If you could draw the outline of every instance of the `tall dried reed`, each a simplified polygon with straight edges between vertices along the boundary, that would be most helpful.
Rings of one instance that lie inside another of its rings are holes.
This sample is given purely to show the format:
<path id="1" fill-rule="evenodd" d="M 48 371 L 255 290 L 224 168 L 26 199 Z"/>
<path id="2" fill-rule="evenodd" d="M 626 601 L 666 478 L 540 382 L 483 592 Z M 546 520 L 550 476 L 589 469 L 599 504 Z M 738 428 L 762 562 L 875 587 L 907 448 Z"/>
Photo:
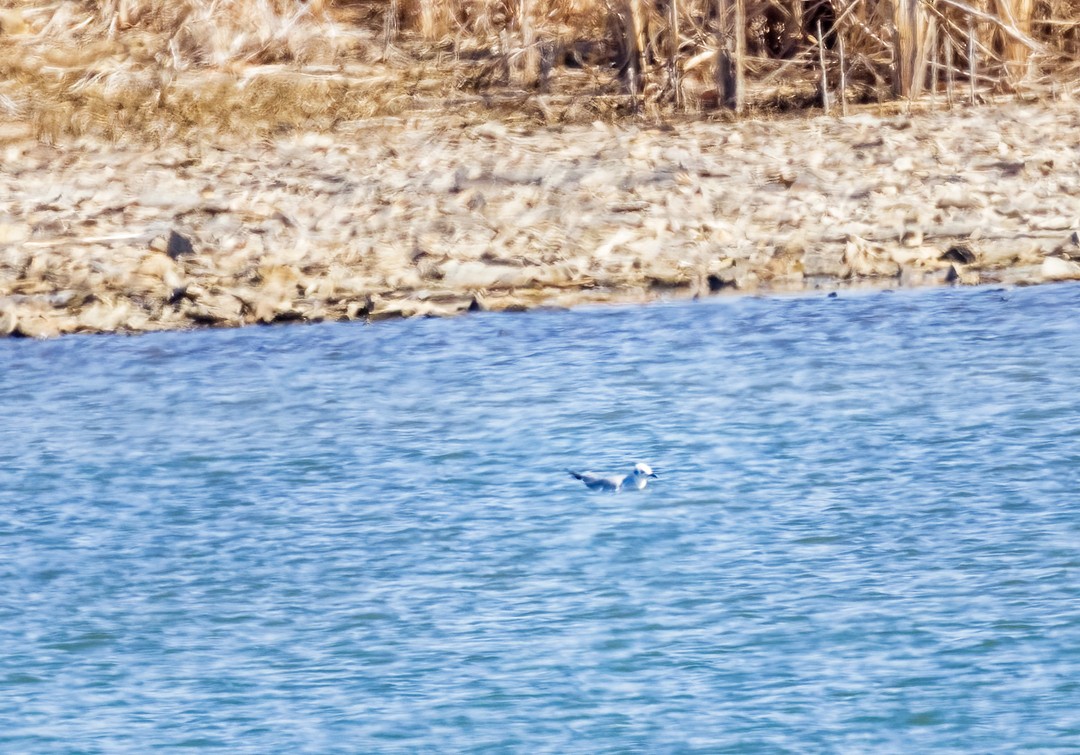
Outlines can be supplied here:
<path id="1" fill-rule="evenodd" d="M 755 105 L 808 107 L 839 87 L 839 102 L 917 96 L 944 83 L 951 102 L 954 81 L 985 91 L 1035 90 L 1054 79 L 1069 87 L 1080 64 L 1080 0 L 68 0 L 0 0 L 0 100 L 6 112 L 35 123 L 39 133 L 151 129 L 163 132 L 202 124 L 227 129 L 258 123 L 258 128 L 318 126 L 367 115 L 437 107 L 440 102 L 535 110 L 545 117 L 596 117 L 598 113 L 672 109 L 742 108 Z M 277 103 L 259 94 L 259 88 L 274 90 Z"/>

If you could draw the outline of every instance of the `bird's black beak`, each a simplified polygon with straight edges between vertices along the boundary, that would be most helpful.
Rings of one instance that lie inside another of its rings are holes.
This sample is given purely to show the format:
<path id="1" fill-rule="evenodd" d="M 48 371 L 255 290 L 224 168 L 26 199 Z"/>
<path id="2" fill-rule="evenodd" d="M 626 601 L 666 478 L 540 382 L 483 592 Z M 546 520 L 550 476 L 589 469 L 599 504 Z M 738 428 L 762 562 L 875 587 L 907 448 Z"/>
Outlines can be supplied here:
<path id="1" fill-rule="evenodd" d="M 653 478 L 659 478 L 659 475 L 655 473 L 651 473 L 648 477 Z"/>

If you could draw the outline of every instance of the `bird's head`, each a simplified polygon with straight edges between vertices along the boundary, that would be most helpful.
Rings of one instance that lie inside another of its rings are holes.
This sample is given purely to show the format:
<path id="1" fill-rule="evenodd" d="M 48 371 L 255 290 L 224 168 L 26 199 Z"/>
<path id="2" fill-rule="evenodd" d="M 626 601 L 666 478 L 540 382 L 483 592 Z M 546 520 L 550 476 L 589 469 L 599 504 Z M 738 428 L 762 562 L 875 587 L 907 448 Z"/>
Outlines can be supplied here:
<path id="1" fill-rule="evenodd" d="M 644 463 L 637 463 L 634 468 L 633 474 L 639 477 L 658 478 L 657 474 L 653 472 L 652 468 L 648 465 Z"/>

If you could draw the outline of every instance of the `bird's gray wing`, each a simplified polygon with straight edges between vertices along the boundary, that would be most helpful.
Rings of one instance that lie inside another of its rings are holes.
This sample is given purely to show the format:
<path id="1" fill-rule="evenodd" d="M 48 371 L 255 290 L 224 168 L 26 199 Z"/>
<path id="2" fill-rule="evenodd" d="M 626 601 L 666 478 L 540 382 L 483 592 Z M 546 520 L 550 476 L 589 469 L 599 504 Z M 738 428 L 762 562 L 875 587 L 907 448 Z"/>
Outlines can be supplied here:
<path id="1" fill-rule="evenodd" d="M 590 479 L 585 480 L 585 484 L 591 489 L 595 490 L 610 491 L 616 491 L 621 487 L 622 481 L 622 477 L 617 476 L 604 478 L 596 476 L 590 476 Z"/>
<path id="2" fill-rule="evenodd" d="M 582 481 L 589 489 L 610 491 L 618 489 L 622 481 L 620 477 L 610 477 L 606 478 L 595 475 L 590 472 L 578 473 L 571 470 L 567 470 L 570 475 L 577 479 Z"/>

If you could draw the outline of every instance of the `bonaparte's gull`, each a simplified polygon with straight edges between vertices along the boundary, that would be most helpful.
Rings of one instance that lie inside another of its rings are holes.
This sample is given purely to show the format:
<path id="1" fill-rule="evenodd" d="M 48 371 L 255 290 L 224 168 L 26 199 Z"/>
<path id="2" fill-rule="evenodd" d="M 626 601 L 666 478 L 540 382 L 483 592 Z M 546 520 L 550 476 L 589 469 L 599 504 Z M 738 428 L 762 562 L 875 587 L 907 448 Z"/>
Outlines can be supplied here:
<path id="1" fill-rule="evenodd" d="M 631 487 L 638 490 L 645 489 L 649 478 L 658 478 L 649 465 L 642 463 L 637 463 L 632 471 L 626 475 L 617 475 L 606 477 L 595 475 L 590 472 L 579 473 L 568 469 L 567 472 L 574 478 L 582 481 L 589 489 L 613 492 L 618 492 L 625 487 Z"/>

